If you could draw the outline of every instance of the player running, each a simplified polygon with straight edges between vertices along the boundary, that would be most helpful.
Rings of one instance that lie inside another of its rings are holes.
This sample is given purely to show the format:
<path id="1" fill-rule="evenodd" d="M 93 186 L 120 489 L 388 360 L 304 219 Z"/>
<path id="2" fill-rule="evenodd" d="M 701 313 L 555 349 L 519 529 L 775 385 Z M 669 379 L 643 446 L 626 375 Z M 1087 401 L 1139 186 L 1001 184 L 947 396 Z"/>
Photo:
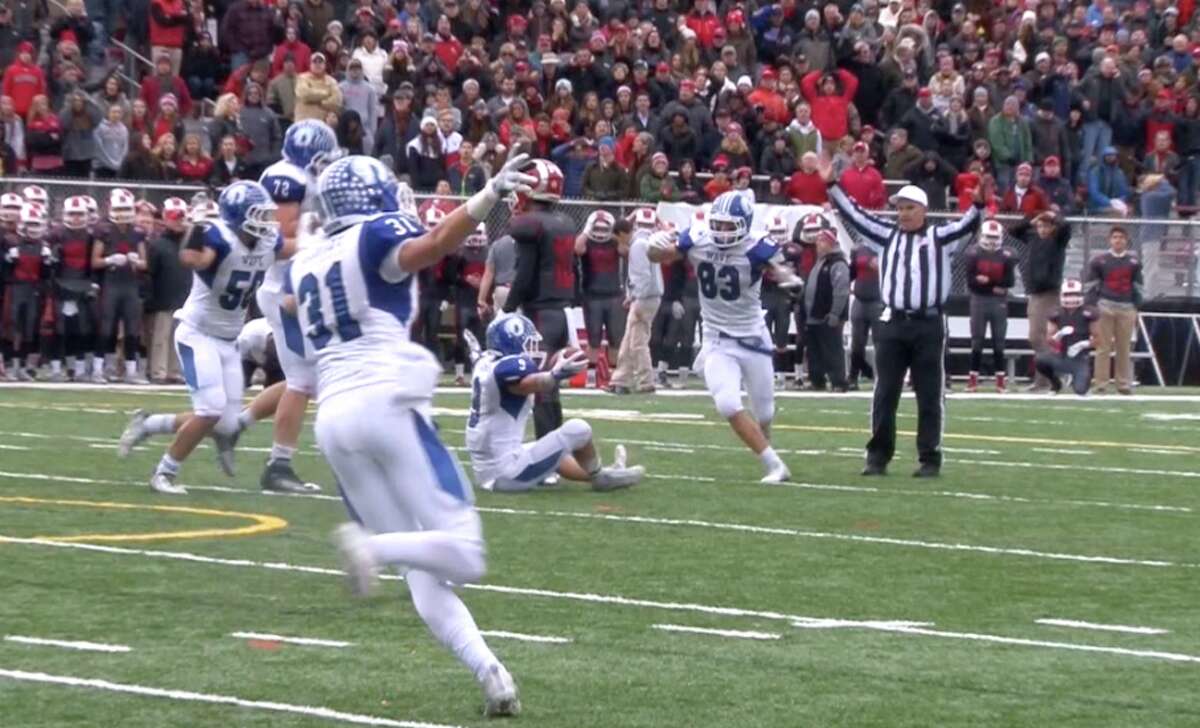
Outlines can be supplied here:
<path id="1" fill-rule="evenodd" d="M 759 457 L 765 471 L 762 483 L 780 483 L 790 479 L 790 471 L 771 445 L 769 437 L 774 411 L 773 345 L 766 329 L 760 295 L 763 272 L 771 266 L 781 284 L 794 285 L 795 275 L 782 266 L 780 250 L 768 235 L 752 235 L 753 205 L 741 192 L 731 191 L 720 194 L 711 206 L 705 226 L 693 225 L 674 239 L 662 232 L 651 235 L 649 253 L 650 261 L 669 264 L 685 257 L 695 268 L 699 287 L 704 342 L 694 367 L 702 373 L 719 415 L 726 418 L 739 438 Z M 750 412 L 745 411 L 740 392 L 744 384 L 750 399 Z"/>
<path id="2" fill-rule="evenodd" d="M 294 293 L 299 327 L 315 353 L 319 398 L 315 427 L 320 447 L 335 473 L 353 523 L 343 524 L 334 534 L 353 593 L 368 594 L 381 567 L 403 566 L 415 608 L 437 639 L 472 671 L 484 691 L 486 715 L 514 715 L 521 708 L 513 678 L 484 642 L 470 613 L 449 584 L 477 582 L 485 573 L 484 542 L 471 488 L 456 460 L 441 441 L 428 414 L 441 368 L 430 351 L 411 340 L 411 329 L 418 305 L 417 274 L 455 251 L 506 194 L 525 190 L 534 178 L 518 171 L 528 159 L 522 154 L 508 161 L 482 189 L 428 232 L 418 219 L 399 211 L 396 181 L 390 170 L 373 158 L 353 155 L 334 162 L 318 178 L 318 193 L 325 216 L 325 240 L 300 252 L 292 264 L 286 283 Z"/>
<path id="3" fill-rule="evenodd" d="M 466 442 L 476 477 L 483 489 L 504 492 L 528 491 L 536 487 L 548 476 L 556 472 L 566 479 L 590 483 L 595 491 L 609 491 L 636 485 L 644 476 L 643 466 L 626 467 L 623 446 L 618 446 L 614 465 L 603 469 L 593 439 L 590 424 L 576 417 L 532 443 L 522 444 L 535 395 L 557 389 L 563 381 L 586 369 L 588 362 L 586 355 L 578 350 L 563 353 L 548 371 L 541 371 L 535 357 L 540 357 L 541 337 L 530 320 L 518 313 L 499 316 L 486 328 L 487 352 L 479 352 L 479 342 L 472 337 L 467 341 L 472 349 L 473 372 L 471 405 L 466 434 Z"/>
<path id="4" fill-rule="evenodd" d="M 249 302 L 277 257 L 289 257 L 294 246 L 282 238 L 274 216 L 275 206 L 260 183 L 240 181 L 227 186 L 218 199 L 220 218 L 193 224 L 180 255 L 182 264 L 194 271 L 192 289 L 182 309 L 177 312 L 176 349 L 192 400 L 191 413 L 150 415 L 138 410 L 119 440 L 118 455 L 125 458 L 136 445 L 152 435 L 174 433 L 175 439 L 160 461 L 150 481 L 151 490 L 167 494 L 185 494 L 185 488 L 175 482 L 181 465 L 205 436 L 212 435 L 218 446 L 219 460 L 227 475 L 232 476 L 232 439 L 236 432 L 244 387 L 242 365 L 236 342 L 242 328 Z"/>

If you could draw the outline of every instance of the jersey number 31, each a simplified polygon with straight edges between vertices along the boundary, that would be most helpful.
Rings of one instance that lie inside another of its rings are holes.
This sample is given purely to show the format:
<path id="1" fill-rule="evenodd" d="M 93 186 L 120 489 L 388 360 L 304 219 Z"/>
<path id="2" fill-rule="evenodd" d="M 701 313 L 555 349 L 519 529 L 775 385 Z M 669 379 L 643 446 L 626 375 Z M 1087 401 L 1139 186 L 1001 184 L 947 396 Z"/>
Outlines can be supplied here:
<path id="1" fill-rule="evenodd" d="M 309 323 L 306 334 L 316 350 L 321 350 L 328 344 L 335 333 L 343 341 L 348 341 L 358 338 L 361 334 L 361 327 L 351 315 L 339 260 L 329 268 L 324 277 L 324 286 L 327 290 L 334 314 L 334 321 L 327 325 L 322 310 L 322 287 L 316 275 L 311 273 L 304 276 L 297 289 L 298 305 L 306 309 L 306 317 Z"/>

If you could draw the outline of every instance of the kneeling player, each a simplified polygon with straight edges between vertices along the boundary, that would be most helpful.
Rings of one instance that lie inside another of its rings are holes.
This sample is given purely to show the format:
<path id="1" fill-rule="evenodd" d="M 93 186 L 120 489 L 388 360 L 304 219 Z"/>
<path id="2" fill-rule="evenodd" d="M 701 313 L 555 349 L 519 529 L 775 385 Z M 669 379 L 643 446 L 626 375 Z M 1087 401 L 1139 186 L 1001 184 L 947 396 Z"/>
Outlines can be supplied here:
<path id="1" fill-rule="evenodd" d="M 1092 376 L 1089 351 L 1092 347 L 1098 324 L 1098 315 L 1095 309 L 1084 305 L 1083 288 L 1078 279 L 1066 279 L 1062 285 L 1060 295 L 1060 309 L 1047 321 L 1047 339 L 1057 351 L 1038 353 L 1035 359 L 1036 370 L 1050 381 L 1052 391 L 1057 394 L 1062 386 L 1061 375 L 1071 376 L 1071 386 L 1077 395 L 1084 396 L 1088 393 Z"/>
<path id="2" fill-rule="evenodd" d="M 621 446 L 614 466 L 602 468 L 593 442 L 590 424 L 580 419 L 567 420 L 563 425 L 530 444 L 521 444 L 535 395 L 555 390 L 561 382 L 586 369 L 587 359 L 583 352 L 564 353 L 549 371 L 540 371 L 533 358 L 540 345 L 541 338 L 530 320 L 516 313 L 500 316 L 489 325 L 486 334 L 488 350 L 479 354 L 479 343 L 471 336 L 467 343 L 473 348 L 472 402 L 467 428 L 466 441 L 476 476 L 484 489 L 506 492 L 530 490 L 555 472 L 570 480 L 590 482 L 595 491 L 608 491 L 631 486 L 643 479 L 644 468 L 640 466 L 626 467 Z"/>

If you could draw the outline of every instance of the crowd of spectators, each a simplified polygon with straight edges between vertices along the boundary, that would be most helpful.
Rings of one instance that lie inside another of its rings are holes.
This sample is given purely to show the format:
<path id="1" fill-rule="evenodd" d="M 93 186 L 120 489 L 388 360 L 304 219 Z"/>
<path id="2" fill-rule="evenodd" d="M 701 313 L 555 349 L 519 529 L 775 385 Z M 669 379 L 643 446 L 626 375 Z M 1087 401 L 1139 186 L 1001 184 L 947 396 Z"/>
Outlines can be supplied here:
<path id="1" fill-rule="evenodd" d="M 761 189 L 771 202 L 823 203 L 825 189 L 815 178 L 816 154 L 833 155 L 846 188 L 869 208 L 883 205 L 883 179 L 907 179 L 927 190 L 933 207 L 959 208 L 983 184 L 992 210 L 1034 214 L 1047 207 L 1120 216 L 1192 211 L 1200 184 L 1200 104 L 1195 90 L 1200 44 L 1191 3 L 1040 0 L 887 0 L 762 4 L 754 0 L 578 0 L 278 0 L 70 0 L 64 5 L 37 1 L 0 7 L 0 59 L 5 67 L 0 107 L 4 172 L 222 184 L 254 175 L 278 156 L 282 129 L 297 119 L 320 118 L 332 125 L 345 149 L 384 158 L 418 190 L 433 190 L 444 180 L 455 193 L 469 194 L 480 186 L 498 157 L 517 145 L 560 164 L 568 195 L 599 199 L 704 201 L 756 174 L 771 178 Z M 136 86 L 118 73 L 126 52 L 110 38 L 148 55 L 154 64 Z"/>

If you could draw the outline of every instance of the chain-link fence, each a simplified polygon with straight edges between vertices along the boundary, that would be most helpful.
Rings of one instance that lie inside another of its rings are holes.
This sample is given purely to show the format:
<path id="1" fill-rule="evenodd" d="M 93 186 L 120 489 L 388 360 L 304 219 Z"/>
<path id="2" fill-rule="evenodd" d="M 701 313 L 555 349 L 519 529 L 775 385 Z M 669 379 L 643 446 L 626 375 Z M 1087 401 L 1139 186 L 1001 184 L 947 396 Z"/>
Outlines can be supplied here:
<path id="1" fill-rule="evenodd" d="M 1071 240 L 1067 250 L 1066 275 L 1082 277 L 1087 261 L 1108 247 L 1108 234 L 1114 224 L 1119 224 L 1130 233 L 1132 247 L 1142 256 L 1147 300 L 1200 298 L 1200 221 L 1177 219 L 1118 219 L 1091 217 L 1067 217 L 1066 222 L 1071 225 Z M 208 188 L 198 185 L 176 185 L 148 182 L 51 178 L 9 177 L 0 182 L 3 191 L 17 191 L 29 184 L 39 184 L 49 191 L 56 213 L 62 200 L 71 195 L 87 194 L 103 201 L 111 189 L 119 187 L 131 190 L 139 199 L 146 199 L 159 206 L 166 197 L 178 196 L 186 199 Z M 633 201 L 601 202 L 582 200 L 562 200 L 557 207 L 582 229 L 586 218 L 598 208 L 619 216 L 629 216 L 637 208 L 650 204 Z M 512 213 L 506 204 L 495 206 L 487 221 L 489 236 L 493 238 L 505 231 Z M 1029 258 L 1026 242 L 1007 235 L 1006 242 L 1020 257 L 1020 275 L 1014 294 L 1023 294 L 1022 281 L 1028 272 Z M 966 274 L 962 266 L 955 266 L 952 292 L 966 294 Z M 465 198 L 418 194 L 418 204 L 435 199 L 459 202 Z M 932 221 L 956 219 L 957 213 L 930 212 Z M 1020 217 L 1003 215 L 997 218 L 1008 227 L 1020 221 Z M 883 216 L 895 215 L 889 211 L 882 211 Z"/>

